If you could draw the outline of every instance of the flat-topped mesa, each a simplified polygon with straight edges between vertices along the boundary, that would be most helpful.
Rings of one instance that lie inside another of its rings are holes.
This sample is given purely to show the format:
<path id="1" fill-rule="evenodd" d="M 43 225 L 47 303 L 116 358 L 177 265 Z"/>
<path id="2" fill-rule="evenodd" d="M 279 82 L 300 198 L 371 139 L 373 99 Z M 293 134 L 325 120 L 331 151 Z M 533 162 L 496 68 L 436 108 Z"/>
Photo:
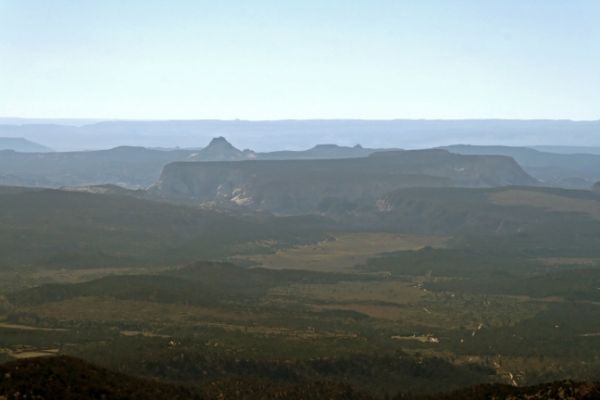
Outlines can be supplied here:
<path id="1" fill-rule="evenodd" d="M 323 202 L 339 199 L 360 204 L 370 204 L 382 195 L 396 189 L 407 187 L 488 187 L 538 184 L 512 158 L 501 156 L 469 156 L 453 154 L 443 150 L 419 150 L 415 151 L 395 151 L 373 154 L 368 157 L 337 159 L 258 160 L 237 162 L 212 162 L 208 163 L 182 162 L 171 163 L 164 168 L 160 180 L 149 190 L 152 194 L 163 198 L 199 204 L 218 204 L 224 206 L 243 206 L 251 209 L 289 215 L 318 212 Z"/>

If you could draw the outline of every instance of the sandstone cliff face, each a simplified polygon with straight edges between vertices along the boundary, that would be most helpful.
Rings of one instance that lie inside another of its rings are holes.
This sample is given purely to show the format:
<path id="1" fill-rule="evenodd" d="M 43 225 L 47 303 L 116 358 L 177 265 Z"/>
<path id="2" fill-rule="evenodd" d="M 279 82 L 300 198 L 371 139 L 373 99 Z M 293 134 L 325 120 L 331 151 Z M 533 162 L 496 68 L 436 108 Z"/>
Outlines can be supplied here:
<path id="1" fill-rule="evenodd" d="M 170 164 L 165 167 L 158 183 L 150 189 L 151 193 L 162 198 L 200 204 L 217 204 L 225 206 L 242 206 L 250 209 L 290 215 L 315 212 L 323 202 L 336 199 L 358 203 L 372 203 L 382 195 L 396 189 L 407 187 L 440 187 L 444 186 L 489 187 L 512 185 L 535 185 L 535 180 L 525 173 L 511 158 L 499 156 L 467 156 L 452 154 L 442 150 L 424 150 L 377 153 L 365 158 L 334 160 L 261 160 L 237 162 L 179 162 Z"/>

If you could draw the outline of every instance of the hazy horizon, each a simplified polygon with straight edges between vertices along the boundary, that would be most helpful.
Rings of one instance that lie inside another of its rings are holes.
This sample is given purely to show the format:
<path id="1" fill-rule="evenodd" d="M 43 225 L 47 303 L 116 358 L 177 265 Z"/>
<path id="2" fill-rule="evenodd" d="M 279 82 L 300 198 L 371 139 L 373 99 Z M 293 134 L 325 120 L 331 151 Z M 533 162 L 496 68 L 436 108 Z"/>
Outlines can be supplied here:
<path id="1" fill-rule="evenodd" d="M 187 119 L 251 120 L 348 119 L 555 119 L 596 120 L 600 118 L 600 50 L 600 3 L 593 1 L 511 1 L 481 3 L 425 1 L 414 3 L 385 0 L 377 2 L 278 2 L 271 0 L 242 4 L 236 1 L 122 2 L 115 1 L 76 3 L 64 1 L 36 2 L 0 1 L 0 115 L 49 118 L 57 116 L 126 120 Z"/>
<path id="2" fill-rule="evenodd" d="M 295 150 L 306 149 L 318 144 L 335 144 L 343 146 L 353 146 L 357 144 L 371 148 L 401 148 L 408 149 L 436 147 L 456 144 L 526 146 L 552 145 L 557 146 L 600 147 L 600 121 L 544 120 L 508 120 L 496 119 L 440 120 L 406 119 L 384 120 L 341 119 L 301 120 L 266 120 L 261 121 L 243 120 L 136 120 L 12 119 L 0 118 L 0 137 L 22 137 L 58 151 L 89 150 L 105 149 L 121 146 L 135 146 L 165 148 L 198 148 L 206 146 L 213 137 L 224 136 L 239 148 L 258 151 Z"/>
<path id="3" fill-rule="evenodd" d="M 74 118 L 68 117 L 30 117 L 0 116 L 0 124 L 16 125 L 19 121 L 23 124 L 37 124 L 48 123 L 56 121 L 60 125 L 73 125 L 77 122 L 83 125 L 107 122 L 189 122 L 208 121 L 231 122 L 262 122 L 309 121 L 363 121 L 367 122 L 414 121 L 516 121 L 536 122 L 534 121 L 599 122 L 600 118 L 585 119 L 567 118 L 471 118 L 467 117 L 463 118 L 405 118 L 401 117 L 389 118 L 337 118 L 333 117 L 329 118 L 282 118 L 264 119 L 242 118 L 149 118 L 122 118 L 78 117 Z"/>

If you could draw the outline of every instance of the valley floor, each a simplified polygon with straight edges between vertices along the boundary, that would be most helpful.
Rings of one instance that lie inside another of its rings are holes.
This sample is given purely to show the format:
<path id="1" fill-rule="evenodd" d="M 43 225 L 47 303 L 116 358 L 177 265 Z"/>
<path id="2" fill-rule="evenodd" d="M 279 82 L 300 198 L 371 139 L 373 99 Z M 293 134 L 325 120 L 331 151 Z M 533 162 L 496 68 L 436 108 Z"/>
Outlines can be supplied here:
<path id="1" fill-rule="evenodd" d="M 14 212 L 3 216 L 0 233 L 4 238 L 0 274 L 0 361 L 36 362 L 38 356 L 73 357 L 117 373 L 176 386 L 186 393 L 222 393 L 236 399 L 235 390 L 273 393 L 283 399 L 294 399 L 312 391 L 328 398 L 372 398 L 426 396 L 484 384 L 504 384 L 493 389 L 505 394 L 518 387 L 570 379 L 582 382 L 600 381 L 600 225 L 596 213 L 597 200 L 590 194 L 533 188 L 525 195 L 522 189 L 420 189 L 389 194 L 385 213 L 374 215 L 369 229 L 342 229 L 343 224 L 313 216 L 283 218 L 227 214 L 185 207 L 110 198 L 109 206 L 95 195 L 68 194 L 79 217 L 67 220 L 68 206 L 59 207 L 66 193 L 26 193 L 21 202 L 5 195 Z M 59 197 L 52 215 L 23 212 L 16 205 L 41 203 Z M 29 244 L 13 239 L 32 232 L 39 240 Z M 568 390 L 585 391 L 588 386 L 568 385 Z M 10 243 L 30 249 L 30 254 L 13 247 Z M 472 393 L 488 393 L 483 385 Z M 63 245 L 70 253 L 55 254 Z M 464 391 L 463 398 L 477 398 Z"/>

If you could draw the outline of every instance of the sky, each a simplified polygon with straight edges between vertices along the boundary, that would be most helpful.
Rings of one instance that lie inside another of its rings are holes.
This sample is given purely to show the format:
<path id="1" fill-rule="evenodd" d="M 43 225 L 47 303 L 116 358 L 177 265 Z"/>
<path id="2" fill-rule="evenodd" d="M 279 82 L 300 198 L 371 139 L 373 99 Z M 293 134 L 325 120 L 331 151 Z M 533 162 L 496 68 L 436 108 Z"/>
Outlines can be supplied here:
<path id="1" fill-rule="evenodd" d="M 360 119 L 448 119 L 481 118 L 600 120 L 600 1 L 596 0 L 275 0 L 214 1 L 90 0 L 0 0 L 0 117 L 143 119 L 248 119 L 252 120 L 353 118 Z"/>

